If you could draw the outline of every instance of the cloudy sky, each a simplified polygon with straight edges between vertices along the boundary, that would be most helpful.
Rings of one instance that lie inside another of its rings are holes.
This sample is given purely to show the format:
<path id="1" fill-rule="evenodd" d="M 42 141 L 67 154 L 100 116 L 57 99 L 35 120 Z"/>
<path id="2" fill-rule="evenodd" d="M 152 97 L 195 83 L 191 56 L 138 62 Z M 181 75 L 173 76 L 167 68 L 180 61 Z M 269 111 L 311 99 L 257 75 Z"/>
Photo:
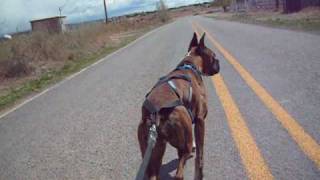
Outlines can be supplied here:
<path id="1" fill-rule="evenodd" d="M 0 34 L 19 31 L 31 29 L 29 21 L 31 20 L 49 17 L 59 15 L 59 7 L 62 7 L 62 15 L 67 15 L 67 23 L 72 23 L 91 20 L 97 19 L 101 19 L 104 17 L 103 0 L 0 0 Z M 153 10 L 155 9 L 155 3 L 159 0 L 106 0 L 108 7 L 109 16 L 116 16 L 133 12 Z M 163 0 L 170 7 L 175 7 L 190 4 L 211 1 L 209 0 Z"/>

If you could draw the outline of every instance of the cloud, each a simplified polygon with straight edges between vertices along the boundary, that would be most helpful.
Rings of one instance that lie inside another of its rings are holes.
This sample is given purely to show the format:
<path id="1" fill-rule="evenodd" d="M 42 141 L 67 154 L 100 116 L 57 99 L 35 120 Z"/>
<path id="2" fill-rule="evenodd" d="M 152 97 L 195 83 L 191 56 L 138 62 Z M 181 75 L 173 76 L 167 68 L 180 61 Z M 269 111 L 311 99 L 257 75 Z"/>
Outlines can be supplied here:
<path id="1" fill-rule="evenodd" d="M 124 6 L 128 6 L 128 5 L 132 4 L 133 0 L 108 0 L 106 1 L 107 3 L 109 8 L 112 9 L 116 9 L 120 8 Z"/>

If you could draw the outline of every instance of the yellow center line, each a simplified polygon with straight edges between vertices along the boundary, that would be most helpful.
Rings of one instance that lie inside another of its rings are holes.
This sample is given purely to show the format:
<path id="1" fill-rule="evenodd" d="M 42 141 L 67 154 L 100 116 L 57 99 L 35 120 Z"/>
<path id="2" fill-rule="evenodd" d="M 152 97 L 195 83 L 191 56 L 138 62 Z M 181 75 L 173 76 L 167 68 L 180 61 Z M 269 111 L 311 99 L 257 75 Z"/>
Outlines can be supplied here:
<path id="1" fill-rule="evenodd" d="M 247 126 L 245 121 L 242 116 L 227 87 L 224 82 L 223 78 L 219 73 L 212 78 L 212 83 L 213 81 L 218 96 L 224 109 L 231 132 L 232 136 L 239 151 L 240 156 L 245 167 L 248 175 L 249 179 L 273 179 L 273 177 L 260 152 L 260 151 L 255 142 Z M 196 29 L 193 25 L 194 30 L 196 31 Z M 199 33 L 196 32 L 199 37 Z"/>
<path id="2" fill-rule="evenodd" d="M 275 99 L 271 96 L 263 86 L 259 84 L 247 70 L 239 63 L 237 59 L 230 54 L 218 41 L 201 26 L 199 24 L 195 24 L 206 33 L 208 37 L 217 49 L 222 53 L 225 58 L 236 70 L 245 81 L 248 85 L 255 93 L 260 99 L 270 110 L 282 125 L 288 132 L 298 145 L 303 151 L 316 165 L 320 170 L 320 147 L 317 143 L 299 124 Z"/>

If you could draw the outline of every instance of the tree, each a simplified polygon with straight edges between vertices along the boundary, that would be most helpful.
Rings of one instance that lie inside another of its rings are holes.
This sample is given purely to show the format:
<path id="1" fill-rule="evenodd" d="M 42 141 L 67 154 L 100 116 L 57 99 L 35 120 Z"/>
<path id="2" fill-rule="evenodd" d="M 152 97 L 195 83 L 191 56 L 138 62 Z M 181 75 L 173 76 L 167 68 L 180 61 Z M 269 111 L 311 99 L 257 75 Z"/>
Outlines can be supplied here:
<path id="1" fill-rule="evenodd" d="M 167 7 L 163 0 L 160 0 L 160 1 L 156 3 L 156 8 L 158 12 L 158 16 L 162 22 L 165 22 L 169 20 L 169 18 Z"/>
<path id="2" fill-rule="evenodd" d="M 218 6 L 222 7 L 224 12 L 227 12 L 228 11 L 227 7 L 228 9 L 228 5 L 229 7 L 231 3 L 231 0 L 214 0 L 212 4 L 214 5 L 212 6 Z"/>

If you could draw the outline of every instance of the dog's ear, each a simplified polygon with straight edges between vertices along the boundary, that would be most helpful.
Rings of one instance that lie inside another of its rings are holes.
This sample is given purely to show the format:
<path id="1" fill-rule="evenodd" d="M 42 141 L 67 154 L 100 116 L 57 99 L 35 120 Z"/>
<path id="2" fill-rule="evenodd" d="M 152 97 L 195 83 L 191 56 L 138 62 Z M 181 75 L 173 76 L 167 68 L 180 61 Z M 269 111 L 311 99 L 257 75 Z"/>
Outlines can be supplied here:
<path id="1" fill-rule="evenodd" d="M 205 46 L 204 42 L 205 34 L 204 32 L 200 40 L 199 45 L 200 48 L 204 48 Z"/>
<path id="2" fill-rule="evenodd" d="M 196 32 L 195 34 L 194 32 L 193 37 L 190 43 L 188 50 L 188 53 L 190 51 L 192 47 L 197 47 L 198 46 L 198 42 Z"/>

